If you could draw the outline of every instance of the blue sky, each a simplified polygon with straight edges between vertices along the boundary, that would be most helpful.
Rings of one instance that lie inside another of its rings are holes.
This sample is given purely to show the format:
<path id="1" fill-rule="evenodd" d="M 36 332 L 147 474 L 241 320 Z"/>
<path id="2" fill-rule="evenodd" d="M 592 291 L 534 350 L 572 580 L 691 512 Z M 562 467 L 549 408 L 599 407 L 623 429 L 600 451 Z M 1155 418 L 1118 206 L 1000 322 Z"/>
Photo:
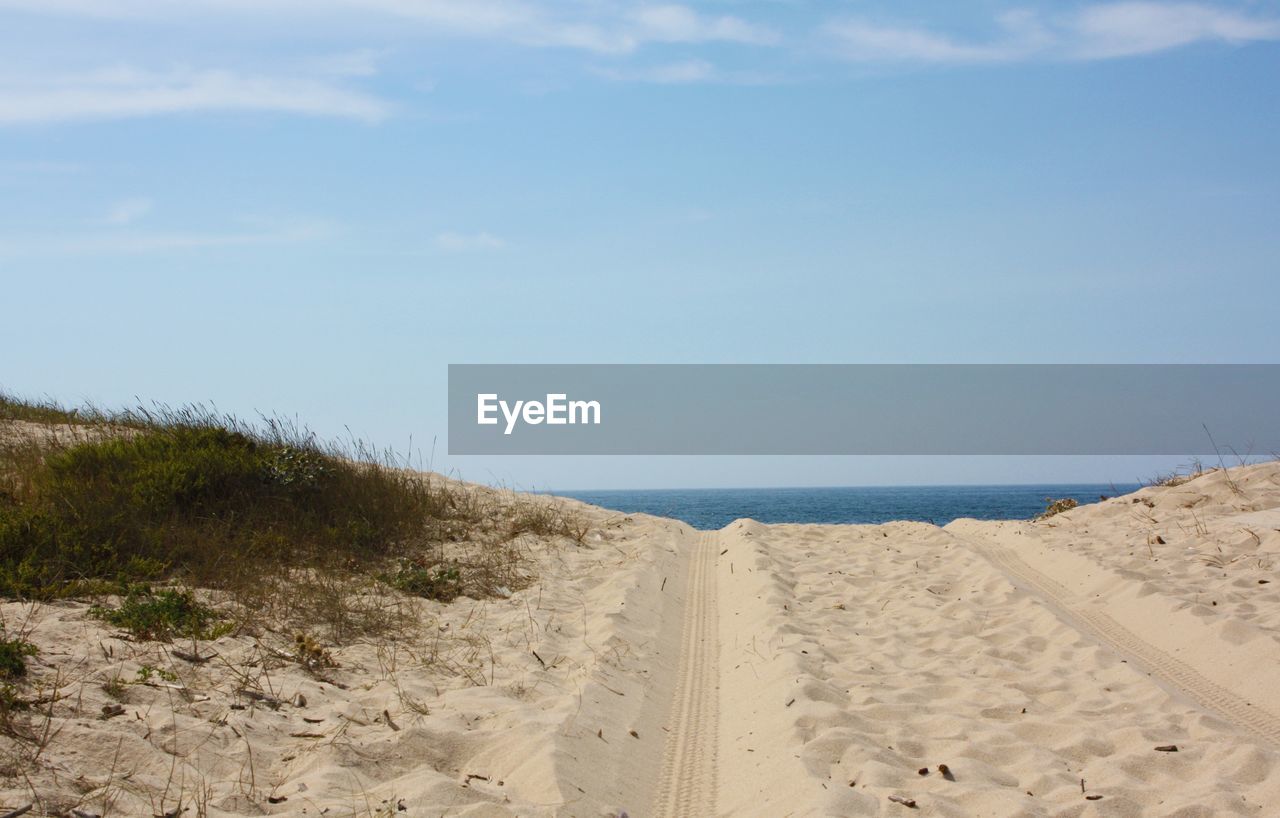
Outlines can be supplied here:
<path id="1" fill-rule="evenodd" d="M 105 402 L 210 400 L 225 410 L 295 412 L 325 434 L 351 430 L 386 444 L 429 449 L 445 427 L 445 365 L 470 362 L 1276 362 L 1275 304 L 1280 303 L 1280 5 L 1273 2 L 907 3 L 740 0 L 676 4 L 484 0 L 0 0 L 0 272 L 5 288 L 0 384 L 17 392 Z M 447 458 L 441 439 L 433 464 L 477 480 L 559 488 L 1132 479 L 1166 463 L 1146 459 L 729 458 L 725 459 Z"/>

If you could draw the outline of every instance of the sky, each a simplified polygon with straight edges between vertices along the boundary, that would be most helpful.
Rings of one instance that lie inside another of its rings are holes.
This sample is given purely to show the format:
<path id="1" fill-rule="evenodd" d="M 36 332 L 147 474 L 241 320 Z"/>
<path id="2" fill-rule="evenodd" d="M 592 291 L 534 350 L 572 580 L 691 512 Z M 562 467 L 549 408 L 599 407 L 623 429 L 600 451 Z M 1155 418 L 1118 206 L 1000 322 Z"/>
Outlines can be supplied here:
<path id="1" fill-rule="evenodd" d="M 325 436 L 351 433 L 409 453 L 425 465 L 478 481 L 548 489 L 1132 480 L 1177 463 L 1165 458 L 465 458 L 446 455 L 446 365 L 456 363 L 1278 363 L 1280 274 L 1280 2 L 860 2 L 856 0 L 708 0 L 683 4 L 564 0 L 0 0 L 0 386 L 16 393 L 103 404 L 207 402 L 229 412 L 295 414 Z"/>

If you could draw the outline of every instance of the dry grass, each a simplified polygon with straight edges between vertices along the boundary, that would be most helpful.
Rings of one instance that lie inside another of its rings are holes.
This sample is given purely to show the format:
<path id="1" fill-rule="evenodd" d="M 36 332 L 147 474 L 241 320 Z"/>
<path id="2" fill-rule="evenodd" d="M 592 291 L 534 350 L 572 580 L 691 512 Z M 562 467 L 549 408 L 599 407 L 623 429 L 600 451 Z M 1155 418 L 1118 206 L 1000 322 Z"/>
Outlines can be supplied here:
<path id="1" fill-rule="evenodd" d="M 1158 473 L 1142 483 L 1150 487 L 1174 487 L 1182 485 L 1203 475 L 1212 472 L 1216 469 L 1205 469 L 1201 461 L 1197 457 L 1189 463 L 1168 472 Z"/>
<path id="2" fill-rule="evenodd" d="M 35 637 L 27 621 L 0 625 L 0 711 L 0 779 L 25 791 L 41 813 L 64 814 L 77 807 L 99 815 L 118 814 L 115 802 L 137 797 L 136 784 L 124 769 L 99 770 L 79 795 L 51 795 L 42 757 L 62 726 L 99 715 L 98 707 L 153 702 L 176 713 L 190 707 L 193 683 L 220 701 L 275 701 L 283 694 L 273 673 L 290 666 L 323 681 L 342 669 L 344 650 L 375 644 L 383 655 L 412 657 L 414 665 L 481 685 L 493 683 L 493 649 L 468 615 L 454 633 L 436 626 L 445 604 L 462 599 L 505 598 L 534 580 L 531 549 L 581 546 L 590 531 L 586 517 L 561 501 L 472 486 L 403 468 L 402 458 L 359 442 L 323 443 L 303 427 L 271 418 L 251 423 L 200 408 L 67 409 L 51 401 L 27 401 L 0 392 L 0 599 L 27 600 L 33 613 L 51 600 L 76 605 L 119 633 L 72 666 L 73 674 L 21 671 Z M 180 734 L 174 721 L 174 777 L 159 791 L 145 793 L 159 816 L 180 806 L 195 816 L 207 813 L 211 788 L 197 754 L 175 748 L 197 739 Z M 248 801 L 262 800 L 267 792 L 251 754 L 245 756 L 241 787 Z M 405 692 L 401 697 L 410 713 L 428 713 L 429 702 Z M 228 646 L 253 644 L 250 655 L 223 656 Z"/>
<path id="3" fill-rule="evenodd" d="M 1075 508 L 1079 505 L 1075 499 L 1071 498 L 1054 499 L 1050 498 L 1046 498 L 1046 511 L 1034 518 L 1037 520 L 1044 520 Z"/>
<path id="4" fill-rule="evenodd" d="M 151 593 L 149 584 L 204 589 L 239 627 L 256 627 L 267 620 L 291 628 L 323 628 L 337 640 L 396 630 L 405 621 L 404 594 L 446 601 L 462 596 L 506 595 L 530 581 L 522 565 L 527 538 L 562 538 L 582 544 L 589 529 L 584 517 L 556 502 L 473 487 L 402 468 L 400 457 L 356 441 L 326 444 L 295 423 L 267 417 L 255 425 L 196 406 L 139 408 L 116 412 L 66 408 L 49 401 L 26 401 L 0 392 L 0 597 L 27 599 L 95 596 L 125 599 Z"/>

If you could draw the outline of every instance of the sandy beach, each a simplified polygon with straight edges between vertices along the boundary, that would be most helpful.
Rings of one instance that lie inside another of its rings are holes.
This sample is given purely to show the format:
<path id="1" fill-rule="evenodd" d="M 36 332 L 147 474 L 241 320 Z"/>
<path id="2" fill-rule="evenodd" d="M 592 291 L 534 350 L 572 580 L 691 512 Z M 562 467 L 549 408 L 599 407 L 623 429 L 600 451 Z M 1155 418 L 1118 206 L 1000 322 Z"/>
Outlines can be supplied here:
<path id="1" fill-rule="evenodd" d="M 1274 564 L 1280 548 L 1280 463 L 1211 472 L 1174 487 L 1153 487 L 1034 522 L 895 523 L 873 526 L 763 525 L 742 519 L 717 532 L 698 532 L 680 522 L 581 506 L 593 528 L 582 546 L 549 539 L 528 544 L 534 582 L 499 599 L 422 602 L 413 638 L 342 645 L 320 674 L 289 660 L 287 639 L 237 633 L 193 646 L 131 640 L 88 615 L 86 603 L 4 604 L 4 622 L 38 645 L 27 684 L 51 694 L 24 717 L 44 732 L 38 751 L 11 760 L 0 808 L 38 803 L 32 814 L 83 815 L 739 816 L 864 815 L 1273 815 L 1280 811 L 1280 597 Z M 113 700 L 104 690 L 121 677 L 133 681 Z"/>
<path id="2" fill-rule="evenodd" d="M 0 0 L 0 425 L 0 818 L 1023 818 L 1280 818 L 1280 151 L 1280 0 L 842 0 Z"/>

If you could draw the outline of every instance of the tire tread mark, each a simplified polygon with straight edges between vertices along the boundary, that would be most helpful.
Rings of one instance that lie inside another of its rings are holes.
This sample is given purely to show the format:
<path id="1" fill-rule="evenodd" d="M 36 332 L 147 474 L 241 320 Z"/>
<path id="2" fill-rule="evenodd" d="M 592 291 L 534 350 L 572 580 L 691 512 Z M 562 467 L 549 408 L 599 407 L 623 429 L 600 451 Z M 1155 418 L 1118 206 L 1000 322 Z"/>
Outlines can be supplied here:
<path id="1" fill-rule="evenodd" d="M 1183 692 L 1196 703 L 1271 744 L 1280 746 L 1280 718 L 1253 704 L 1226 688 L 1208 679 L 1184 662 L 1166 653 L 1122 626 L 1111 617 L 1100 611 L 1089 610 L 1075 600 L 1075 595 L 1058 583 L 1030 566 L 1008 548 L 964 539 L 967 544 L 1021 586 L 1043 597 L 1067 615 L 1068 623 L 1099 641 L 1135 658 L 1150 672 Z"/>
<path id="2" fill-rule="evenodd" d="M 652 814 L 661 818 L 709 818 L 716 814 L 718 796 L 716 775 L 718 731 L 718 671 L 719 649 L 715 568 L 716 544 L 714 534 L 704 533 L 690 557 L 689 572 L 683 618 L 681 657 L 669 719 L 669 727 Z"/>

